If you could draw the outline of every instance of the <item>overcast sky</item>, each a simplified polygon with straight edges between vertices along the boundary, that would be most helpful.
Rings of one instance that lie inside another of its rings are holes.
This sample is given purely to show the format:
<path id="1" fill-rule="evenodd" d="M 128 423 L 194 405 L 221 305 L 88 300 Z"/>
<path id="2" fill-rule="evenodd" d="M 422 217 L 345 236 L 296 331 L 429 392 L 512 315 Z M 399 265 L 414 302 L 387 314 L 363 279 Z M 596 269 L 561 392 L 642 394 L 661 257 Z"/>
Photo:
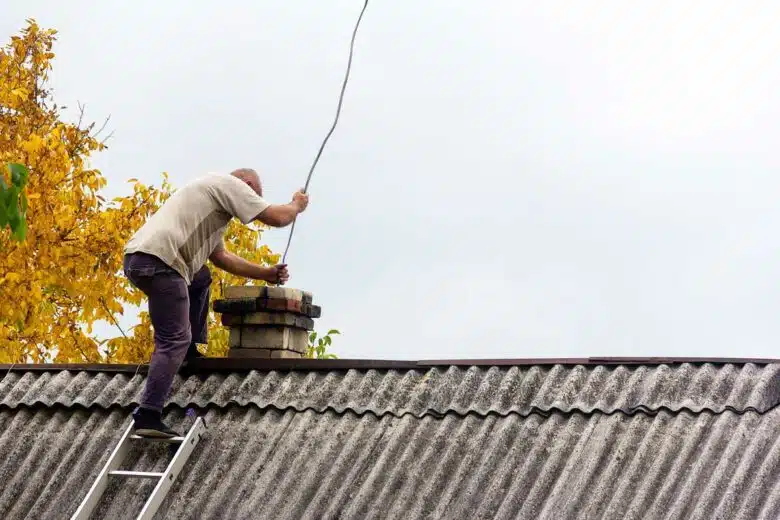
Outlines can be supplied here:
<path id="1" fill-rule="evenodd" d="M 372 0 L 361 26 L 342 118 L 312 179 L 310 208 L 299 220 L 289 257 L 292 286 L 311 290 L 324 311 L 317 328 L 340 328 L 334 351 L 342 357 L 400 359 L 588 356 L 719 356 L 780 357 L 780 220 L 778 159 L 780 68 L 780 2 L 668 1 L 446 1 Z M 0 34 L 5 42 L 31 17 L 60 31 L 53 83 L 59 104 L 85 103 L 93 121 L 111 116 L 112 141 L 95 163 L 109 179 L 109 196 L 128 192 L 128 177 L 156 184 L 165 170 L 177 187 L 206 172 L 253 166 L 261 172 L 269 200 L 283 203 L 304 182 L 311 161 L 332 120 L 347 57 L 349 37 L 362 0 L 275 2 L 201 1 L 121 2 L 2 0 Z M 263 237 L 277 252 L 283 250 L 287 230 L 272 230 Z"/>

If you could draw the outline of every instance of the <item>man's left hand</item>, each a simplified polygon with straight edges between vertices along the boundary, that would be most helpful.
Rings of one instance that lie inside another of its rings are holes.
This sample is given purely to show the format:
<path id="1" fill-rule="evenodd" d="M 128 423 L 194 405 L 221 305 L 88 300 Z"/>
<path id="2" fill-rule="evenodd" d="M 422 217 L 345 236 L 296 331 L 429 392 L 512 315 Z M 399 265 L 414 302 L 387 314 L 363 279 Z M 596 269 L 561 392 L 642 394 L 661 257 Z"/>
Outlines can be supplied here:
<path id="1" fill-rule="evenodd" d="M 283 285 L 285 283 L 289 280 L 289 273 L 286 264 L 279 264 L 269 268 L 269 274 L 266 282 L 275 284 L 279 284 Z"/>

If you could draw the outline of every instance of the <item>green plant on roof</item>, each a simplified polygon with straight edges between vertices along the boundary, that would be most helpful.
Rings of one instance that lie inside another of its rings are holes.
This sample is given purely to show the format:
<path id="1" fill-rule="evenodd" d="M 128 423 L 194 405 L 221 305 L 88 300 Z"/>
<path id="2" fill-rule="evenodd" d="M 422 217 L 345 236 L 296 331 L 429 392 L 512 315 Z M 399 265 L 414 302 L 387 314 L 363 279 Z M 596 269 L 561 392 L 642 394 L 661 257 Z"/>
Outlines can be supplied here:
<path id="1" fill-rule="evenodd" d="M 325 336 L 319 337 L 316 331 L 312 331 L 309 335 L 309 344 L 307 348 L 306 358 L 327 359 L 336 359 L 337 355 L 327 352 L 328 347 L 331 346 L 332 342 L 331 336 L 341 334 L 337 329 L 330 329 Z"/>
<path id="2" fill-rule="evenodd" d="M 13 239 L 20 241 L 26 238 L 27 225 L 26 218 L 28 201 L 24 189 L 29 177 L 29 171 L 24 165 L 17 163 L 8 163 L 0 176 L 0 230 L 10 227 Z"/>

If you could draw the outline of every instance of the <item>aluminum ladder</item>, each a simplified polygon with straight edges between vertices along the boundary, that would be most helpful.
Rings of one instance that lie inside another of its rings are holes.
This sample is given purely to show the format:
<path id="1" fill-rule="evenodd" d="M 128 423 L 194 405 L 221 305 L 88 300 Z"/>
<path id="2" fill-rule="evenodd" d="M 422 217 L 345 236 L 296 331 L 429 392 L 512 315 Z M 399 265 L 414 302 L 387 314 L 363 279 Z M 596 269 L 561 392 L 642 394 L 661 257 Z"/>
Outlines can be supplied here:
<path id="1" fill-rule="evenodd" d="M 199 442 L 205 430 L 205 425 L 202 417 L 197 417 L 186 436 L 163 439 L 157 439 L 142 437 L 133 434 L 133 424 L 132 419 L 118 445 L 114 449 L 94 483 L 79 507 L 70 520 L 88 520 L 108 486 L 109 477 L 158 479 L 158 483 L 147 500 L 137 519 L 142 520 L 151 520 L 167 494 L 195 447 Z M 147 472 L 118 470 L 130 449 L 131 441 L 147 441 L 180 445 L 164 472 Z"/>

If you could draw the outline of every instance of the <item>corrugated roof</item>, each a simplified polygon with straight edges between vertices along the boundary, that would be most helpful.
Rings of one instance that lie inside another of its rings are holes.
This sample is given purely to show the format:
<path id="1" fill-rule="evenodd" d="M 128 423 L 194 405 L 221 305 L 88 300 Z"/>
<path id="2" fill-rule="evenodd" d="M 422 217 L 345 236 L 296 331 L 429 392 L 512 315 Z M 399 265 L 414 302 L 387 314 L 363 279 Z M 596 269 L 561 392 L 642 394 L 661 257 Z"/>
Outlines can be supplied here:
<path id="1" fill-rule="evenodd" d="M 208 430 L 156 518 L 318 518 L 361 519 L 365 518 L 674 519 L 780 519 L 779 364 L 747 363 L 679 363 L 672 365 L 550 365 L 386 368 L 373 369 L 208 371 L 177 378 L 167 416 L 174 426 L 184 430 L 189 422 L 184 409 L 191 406 L 205 414 Z M 0 518 L 25 519 L 67 518 L 78 506 L 117 441 L 142 390 L 143 375 L 93 367 L 89 370 L 0 371 Z M 133 519 L 151 489 L 152 483 L 125 479 L 110 486 L 96 518 Z M 132 452 L 127 466 L 140 470 L 161 470 L 167 456 L 165 448 L 144 442 Z"/>
<path id="2" fill-rule="evenodd" d="M 780 364 L 760 365 L 750 363 L 744 365 L 684 364 L 672 366 L 592 366 L 431 368 L 426 370 L 354 370 L 324 372 L 280 371 L 196 375 L 176 378 L 170 399 L 173 406 L 224 407 L 232 403 L 285 409 L 366 413 L 415 416 L 475 413 L 479 415 L 560 411 L 603 412 L 607 413 L 687 409 L 693 411 L 756 410 L 762 413 L 780 402 Z M 128 407 L 139 403 L 144 379 L 142 375 L 60 371 L 32 373 L 11 372 L 0 381 L 0 407 L 36 406 Z"/>
<path id="3" fill-rule="evenodd" d="M 490 416 L 404 417 L 266 410 L 235 405 L 207 412 L 208 431 L 156 516 L 168 519 L 272 518 L 276 519 L 463 518 L 531 519 L 654 519 L 669 518 L 749 520 L 780 518 L 780 451 L 777 447 L 780 410 L 762 414 L 660 413 L 656 415 L 553 414 L 549 416 Z M 126 422 L 127 414 L 120 410 L 43 409 L 0 410 L 0 512 L 3 518 L 67 519 L 83 498 Z M 149 482 L 123 480 L 110 486 L 95 517 L 119 520 L 134 518 L 153 485 Z M 127 468 L 161 471 L 166 455 L 163 447 L 132 451 Z M 177 409 L 170 417 L 178 427 L 187 419 Z"/>

